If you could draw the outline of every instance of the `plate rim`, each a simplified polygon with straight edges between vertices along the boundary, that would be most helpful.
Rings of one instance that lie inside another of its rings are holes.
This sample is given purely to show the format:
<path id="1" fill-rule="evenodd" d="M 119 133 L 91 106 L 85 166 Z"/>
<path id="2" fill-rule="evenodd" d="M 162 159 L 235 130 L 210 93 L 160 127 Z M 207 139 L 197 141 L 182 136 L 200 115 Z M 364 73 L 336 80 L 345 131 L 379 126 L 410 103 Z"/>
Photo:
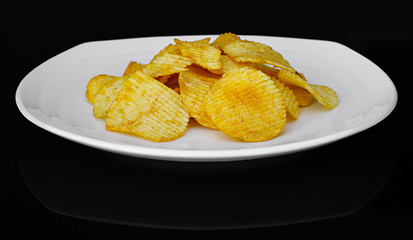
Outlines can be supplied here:
<path id="1" fill-rule="evenodd" d="M 96 41 L 92 41 L 81 43 L 52 57 L 40 64 L 27 74 L 21 81 L 16 89 L 15 98 L 16 105 L 23 116 L 37 126 L 51 133 L 69 140 L 91 147 L 110 152 L 135 157 L 140 157 L 158 160 L 164 160 L 190 162 L 212 162 L 235 161 L 272 157 L 283 155 L 291 153 L 304 151 L 332 143 L 361 132 L 369 128 L 374 126 L 389 116 L 396 106 L 398 99 L 398 94 L 395 85 L 388 75 L 378 66 L 372 61 L 350 48 L 340 43 L 334 41 L 313 39 L 271 36 L 259 35 L 238 35 L 245 38 L 252 37 L 277 38 L 323 42 L 336 44 L 349 50 L 368 61 L 371 64 L 385 76 L 392 89 L 388 91 L 392 94 L 391 101 L 386 109 L 386 112 L 381 114 L 377 117 L 352 128 L 323 136 L 300 141 L 276 145 L 253 148 L 239 149 L 211 150 L 169 149 L 144 146 L 115 143 L 73 133 L 48 124 L 33 116 L 26 108 L 22 99 L 22 93 L 23 85 L 30 79 L 30 75 L 44 65 L 56 58 L 82 45 L 100 43 L 104 42 L 108 43 L 143 39 L 162 38 L 182 38 L 215 37 L 219 35 L 210 34 L 212 35 L 189 35 L 161 36 L 130 38 Z"/>

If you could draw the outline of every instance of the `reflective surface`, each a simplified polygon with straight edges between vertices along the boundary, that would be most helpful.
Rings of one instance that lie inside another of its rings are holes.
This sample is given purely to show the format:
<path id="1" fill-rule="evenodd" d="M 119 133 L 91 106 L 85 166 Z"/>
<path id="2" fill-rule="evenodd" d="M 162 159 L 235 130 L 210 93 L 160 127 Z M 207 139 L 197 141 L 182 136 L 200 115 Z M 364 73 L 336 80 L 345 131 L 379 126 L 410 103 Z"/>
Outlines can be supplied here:
<path id="1" fill-rule="evenodd" d="M 364 146 L 352 144 L 351 138 L 317 149 L 283 157 L 258 159 L 253 161 L 246 161 L 215 163 L 192 163 L 148 160 L 119 155 L 94 149 L 51 135 L 54 140 L 45 146 L 36 139 L 50 139 L 50 133 L 43 131 L 29 139 L 26 150 L 20 153 L 20 170 L 26 184 L 39 201 L 52 211 L 71 216 L 98 221 L 140 226 L 187 229 L 214 229 L 280 225 L 341 216 L 354 212 L 372 199 L 384 186 L 390 177 L 394 167 L 395 158 L 383 147 L 385 143 L 373 131 L 368 130 L 359 138 L 370 139 L 372 143 Z"/>

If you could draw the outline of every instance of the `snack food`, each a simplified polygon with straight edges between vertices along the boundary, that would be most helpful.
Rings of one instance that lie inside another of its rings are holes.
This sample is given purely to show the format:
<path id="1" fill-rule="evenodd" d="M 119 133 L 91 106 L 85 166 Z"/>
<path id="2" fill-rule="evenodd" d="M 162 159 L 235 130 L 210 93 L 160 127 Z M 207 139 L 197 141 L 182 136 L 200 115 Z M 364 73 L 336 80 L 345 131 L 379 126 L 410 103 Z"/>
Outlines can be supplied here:
<path id="1" fill-rule="evenodd" d="M 220 131 L 239 141 L 255 142 L 270 140 L 281 134 L 287 122 L 287 115 L 292 121 L 300 117 L 300 107 L 310 106 L 314 98 L 329 110 L 338 106 L 338 96 L 334 90 L 326 86 L 310 84 L 302 73 L 298 72 L 282 55 L 266 44 L 243 39 L 232 33 L 223 33 L 210 44 L 211 38 L 206 38 L 195 41 L 185 41 L 174 38 L 174 43 L 168 44 L 148 63 L 129 62 L 122 77 L 101 74 L 91 79 L 87 85 L 86 96 L 89 102 L 94 105 L 93 112 L 94 117 L 105 119 L 107 130 L 129 133 L 156 142 L 172 141 L 183 135 L 188 126 L 189 117 L 193 118 L 203 126 Z"/>

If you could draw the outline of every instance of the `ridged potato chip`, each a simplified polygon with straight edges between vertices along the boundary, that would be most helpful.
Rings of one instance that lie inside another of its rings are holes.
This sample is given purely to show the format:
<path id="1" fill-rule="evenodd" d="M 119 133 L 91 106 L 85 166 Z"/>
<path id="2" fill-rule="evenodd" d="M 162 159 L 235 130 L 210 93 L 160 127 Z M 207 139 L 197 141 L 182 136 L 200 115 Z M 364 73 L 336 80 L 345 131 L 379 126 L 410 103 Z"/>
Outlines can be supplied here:
<path id="1" fill-rule="evenodd" d="M 188 70 L 187 69 L 186 67 L 192 63 L 191 59 L 183 56 L 172 54 L 171 54 L 166 53 L 153 59 L 150 64 L 147 65 L 143 70 L 144 73 L 152 77 L 157 77 L 166 75 L 170 75 L 174 73 L 178 73 L 184 71 Z"/>
<path id="2" fill-rule="evenodd" d="M 217 37 L 211 45 L 217 48 L 222 49 L 222 47 L 231 42 L 237 41 L 242 39 L 235 34 L 231 33 L 224 33 Z"/>
<path id="3" fill-rule="evenodd" d="M 214 84 L 220 77 L 219 75 L 216 75 L 209 72 L 208 71 L 198 67 L 191 67 L 188 71 L 182 72 L 179 75 L 180 95 L 190 114 L 199 123 L 204 126 L 209 128 L 216 129 L 216 126 L 212 122 L 208 116 L 205 109 L 204 103 L 204 99 L 206 95 Z"/>
<path id="4" fill-rule="evenodd" d="M 101 74 L 94 77 L 90 80 L 89 81 L 87 85 L 86 94 L 85 94 L 88 100 L 91 104 L 94 104 L 95 102 L 95 97 L 96 95 L 101 89 L 102 88 L 110 82 L 119 77 L 103 74 Z"/>
<path id="5" fill-rule="evenodd" d="M 137 71 L 126 80 L 121 90 L 110 108 L 106 121 L 106 129 L 110 131 L 116 131 L 134 134 L 155 142 L 163 142 L 173 140 L 183 135 L 187 127 L 189 119 L 189 115 L 186 108 L 178 94 L 166 86 L 155 79 L 139 71 Z"/>
<path id="6" fill-rule="evenodd" d="M 284 70 L 280 70 L 278 74 L 278 79 L 290 85 L 294 85 L 305 89 L 309 91 L 317 100 L 320 103 L 327 108 L 331 109 L 335 108 L 338 104 L 338 97 L 336 92 L 332 89 L 326 86 L 315 85 L 307 83 L 300 74 L 299 74 Z"/>
<path id="7" fill-rule="evenodd" d="M 290 65 L 288 61 L 283 58 L 281 54 L 275 51 L 269 46 L 261 43 L 243 40 L 231 42 L 221 47 L 227 56 L 228 55 L 234 60 L 238 62 L 247 62 L 267 64 L 283 69 L 290 70 L 288 71 L 296 72 Z"/>
<path id="8" fill-rule="evenodd" d="M 141 71 L 147 66 L 144 64 L 142 64 L 132 61 L 131 60 L 124 72 L 123 76 L 126 76 L 131 74 L 139 70 L 140 71 Z"/>
<path id="9" fill-rule="evenodd" d="M 300 107 L 306 107 L 310 105 L 313 101 L 313 95 L 307 90 L 303 88 L 295 86 L 290 86 L 290 89 L 293 91 L 297 101 L 298 101 Z"/>
<path id="10" fill-rule="evenodd" d="M 96 89 L 96 84 L 100 84 L 99 90 L 95 92 L 91 103 L 94 105 L 93 111 L 93 115 L 97 118 L 104 118 L 106 117 L 110 107 L 123 85 L 124 81 L 124 77 L 117 77 L 105 75 L 98 75 L 90 80 L 88 85 L 88 89 L 95 91 Z M 90 92 L 89 95 L 93 95 Z"/>
<path id="11" fill-rule="evenodd" d="M 297 119 L 299 115 L 300 111 L 299 104 L 293 91 L 284 83 L 274 77 L 272 79 L 277 87 L 281 93 L 284 103 L 285 104 L 287 113 L 294 119 Z"/>
<path id="12" fill-rule="evenodd" d="M 239 140 L 251 142 L 265 141 L 273 138 L 280 134 L 286 123 L 286 109 L 280 92 L 269 76 L 254 68 L 247 67 L 239 69 L 235 69 L 224 74 L 221 79 L 216 82 L 206 96 L 204 101 L 207 114 L 219 130 L 232 137 Z"/>
<path id="13" fill-rule="evenodd" d="M 211 70 L 217 70 L 221 69 L 221 64 L 220 60 L 221 52 L 218 48 L 216 48 L 209 44 L 210 38 L 204 39 L 192 42 L 182 41 L 175 39 L 174 40 L 179 46 L 180 51 L 182 55 L 191 59 L 195 62 L 194 63 L 206 69 Z"/>

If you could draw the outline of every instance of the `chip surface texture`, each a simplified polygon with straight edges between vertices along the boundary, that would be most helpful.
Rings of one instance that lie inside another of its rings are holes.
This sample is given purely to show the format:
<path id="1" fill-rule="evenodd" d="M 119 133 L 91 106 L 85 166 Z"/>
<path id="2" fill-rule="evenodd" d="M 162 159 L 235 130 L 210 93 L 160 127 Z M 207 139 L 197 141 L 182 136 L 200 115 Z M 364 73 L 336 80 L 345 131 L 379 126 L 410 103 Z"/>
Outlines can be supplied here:
<path id="1" fill-rule="evenodd" d="M 286 123 L 286 109 L 281 94 L 274 83 L 269 76 L 258 70 L 249 67 L 245 67 L 240 69 L 235 69 L 224 74 L 221 79 L 217 81 L 208 93 L 204 100 L 207 113 L 211 120 L 217 126 L 219 130 L 236 139 L 244 141 L 253 142 L 270 140 L 280 134 Z"/>
<path id="2" fill-rule="evenodd" d="M 106 129 L 112 131 L 117 131 L 135 134 L 152 141 L 159 142 L 171 141 L 183 135 L 187 127 L 189 119 L 189 115 L 186 108 L 182 102 L 181 97 L 175 92 L 155 79 L 139 71 L 137 71 L 128 78 L 115 100 L 110 109 L 106 121 Z"/>

